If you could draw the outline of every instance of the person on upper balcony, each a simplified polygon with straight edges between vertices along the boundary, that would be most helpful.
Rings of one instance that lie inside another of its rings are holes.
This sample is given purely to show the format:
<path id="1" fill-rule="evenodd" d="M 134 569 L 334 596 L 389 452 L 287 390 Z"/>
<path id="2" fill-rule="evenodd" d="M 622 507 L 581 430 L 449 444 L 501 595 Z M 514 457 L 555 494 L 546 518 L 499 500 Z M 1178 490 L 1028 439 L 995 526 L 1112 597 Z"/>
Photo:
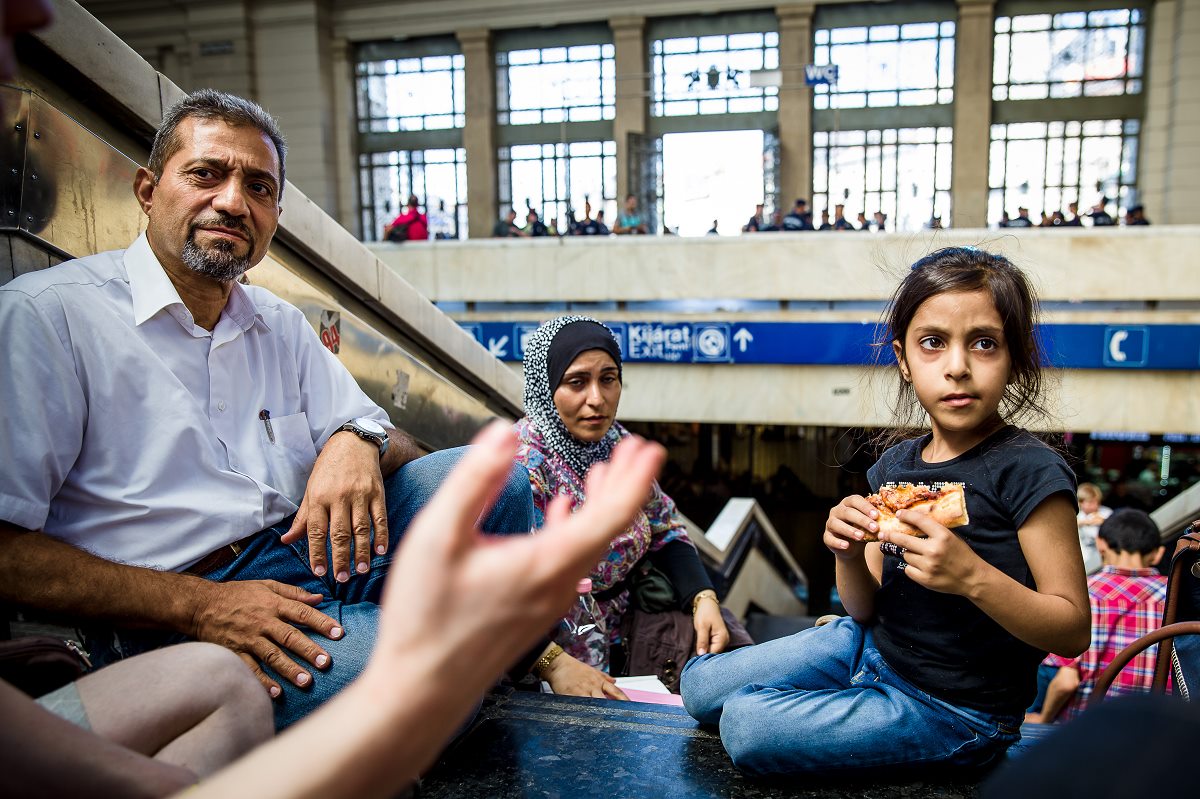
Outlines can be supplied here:
<path id="1" fill-rule="evenodd" d="M 1030 220 L 1028 208 L 1022 206 L 1018 208 L 1018 216 L 1009 220 L 1007 227 L 1012 228 L 1029 228 L 1035 226 L 1031 218 Z"/>
<path id="2" fill-rule="evenodd" d="M 615 420 L 622 391 L 622 364 L 619 344 L 609 328 L 585 316 L 564 316 L 543 324 L 530 337 L 524 349 L 524 402 L 526 415 L 515 424 L 519 444 L 515 462 L 527 470 L 534 499 L 535 527 L 541 528 L 547 508 L 555 498 L 566 494 L 577 507 L 586 502 L 586 478 L 593 465 L 606 462 L 615 446 L 630 433 Z M 730 639 L 715 591 L 673 501 L 655 481 L 646 503 L 626 531 L 615 538 L 607 553 L 591 570 L 592 587 L 608 634 L 603 637 L 580 638 L 569 633 L 581 624 L 578 605 L 541 652 L 535 669 L 556 693 L 583 696 L 626 698 L 613 682 L 613 675 L 622 673 L 628 643 L 620 632 L 625 615 L 633 612 L 630 583 L 645 564 L 662 571 L 673 593 L 673 606 L 692 615 L 697 654 L 724 651 Z"/>
<path id="3" fill-rule="evenodd" d="M 623 211 L 618 216 L 616 224 L 612 229 L 612 234 L 621 235 L 649 234 L 648 228 L 643 215 L 639 212 L 637 197 L 633 194 L 628 194 L 625 199 Z"/>
<path id="4" fill-rule="evenodd" d="M 584 211 L 584 218 L 578 221 L 573 231 L 573 235 L 582 235 L 586 236 L 597 235 L 607 235 L 610 231 L 597 219 L 593 219 L 592 214 L 592 206 L 589 198 L 585 196 Z"/>
<path id="5" fill-rule="evenodd" d="M 832 226 L 835 231 L 849 231 L 855 229 L 851 223 L 844 217 L 844 205 L 840 203 L 835 205 L 835 211 Z"/>
<path id="6" fill-rule="evenodd" d="M 786 232 L 803 231 L 809 231 L 814 229 L 811 214 L 808 210 L 807 200 L 803 198 L 798 198 L 795 202 L 794 206 L 791 212 L 784 217 L 782 226 L 782 230 Z"/>
<path id="7" fill-rule="evenodd" d="M 386 228 L 384 232 L 384 240 L 401 243 L 405 241 L 421 241 L 429 239 L 429 225 L 426 215 L 420 211 L 418 198 L 414 195 L 409 195 L 404 209 Z"/>
<path id="8" fill-rule="evenodd" d="M 1097 203 L 1087 215 L 1092 219 L 1092 227 L 1114 226 L 1117 222 L 1106 210 L 1109 200 L 1106 196 L 1102 196 Z"/>
<path id="9" fill-rule="evenodd" d="M 517 215 L 515 209 L 510 207 L 507 210 L 505 217 L 497 221 L 493 229 L 492 238 L 519 237 L 527 237 L 529 234 L 522 230 L 515 222 Z"/>
<path id="10" fill-rule="evenodd" d="M 1082 220 L 1078 212 L 1078 202 L 1070 202 L 1068 205 L 1068 211 L 1070 215 L 1069 219 L 1064 217 L 1062 225 L 1068 227 L 1082 227 L 1083 225 Z"/>

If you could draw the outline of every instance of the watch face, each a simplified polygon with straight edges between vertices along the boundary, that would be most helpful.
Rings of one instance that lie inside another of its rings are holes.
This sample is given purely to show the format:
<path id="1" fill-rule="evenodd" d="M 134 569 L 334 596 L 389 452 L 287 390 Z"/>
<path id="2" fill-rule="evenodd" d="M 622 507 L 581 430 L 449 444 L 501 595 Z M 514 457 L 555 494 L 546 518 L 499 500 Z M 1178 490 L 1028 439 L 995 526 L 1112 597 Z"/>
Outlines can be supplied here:
<path id="1" fill-rule="evenodd" d="M 378 423 L 373 420 L 364 418 L 354 419 L 354 423 L 366 431 L 374 435 L 385 436 L 387 431 Z"/>

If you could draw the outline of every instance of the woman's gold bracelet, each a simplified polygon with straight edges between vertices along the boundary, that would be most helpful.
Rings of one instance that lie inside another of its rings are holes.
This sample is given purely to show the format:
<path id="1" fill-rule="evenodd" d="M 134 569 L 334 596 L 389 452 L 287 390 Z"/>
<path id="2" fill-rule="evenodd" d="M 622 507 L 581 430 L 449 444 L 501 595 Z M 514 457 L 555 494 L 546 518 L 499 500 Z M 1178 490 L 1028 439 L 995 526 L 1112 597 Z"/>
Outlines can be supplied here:
<path id="1" fill-rule="evenodd" d="M 695 616 L 697 611 L 700 600 L 705 598 L 710 599 L 720 606 L 720 602 L 713 590 L 706 590 L 696 594 L 693 600 L 692 611 L 692 615 Z"/>
<path id="2" fill-rule="evenodd" d="M 535 663 L 533 669 L 534 672 L 539 678 L 555 659 L 564 652 L 563 648 L 555 642 L 551 642 L 547 651 L 542 654 Z"/>

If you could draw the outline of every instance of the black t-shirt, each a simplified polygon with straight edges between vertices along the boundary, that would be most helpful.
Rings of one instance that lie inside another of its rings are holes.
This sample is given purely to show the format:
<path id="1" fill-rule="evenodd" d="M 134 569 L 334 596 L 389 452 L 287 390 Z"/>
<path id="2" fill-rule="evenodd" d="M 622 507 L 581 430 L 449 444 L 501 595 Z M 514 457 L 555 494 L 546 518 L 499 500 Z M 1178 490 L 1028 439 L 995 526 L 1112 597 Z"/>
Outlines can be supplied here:
<path id="1" fill-rule="evenodd" d="M 899 558 L 885 554 L 881 586 L 876 595 L 877 622 L 874 631 L 876 645 L 886 662 L 904 677 L 932 695 L 957 705 L 995 714 L 1020 715 L 1036 694 L 1036 669 L 1046 653 L 1018 640 L 965 597 L 932 591 L 917 584 L 896 568 Z M 970 523 L 953 530 L 983 559 L 1023 585 L 1035 586 L 1016 533 L 1040 502 L 1062 491 L 1075 503 L 1075 478 L 1062 456 L 1020 428 L 1007 426 L 956 459 L 934 464 L 924 462 L 920 455 L 930 435 L 892 446 L 867 473 L 872 491 L 889 482 L 963 482 Z"/>

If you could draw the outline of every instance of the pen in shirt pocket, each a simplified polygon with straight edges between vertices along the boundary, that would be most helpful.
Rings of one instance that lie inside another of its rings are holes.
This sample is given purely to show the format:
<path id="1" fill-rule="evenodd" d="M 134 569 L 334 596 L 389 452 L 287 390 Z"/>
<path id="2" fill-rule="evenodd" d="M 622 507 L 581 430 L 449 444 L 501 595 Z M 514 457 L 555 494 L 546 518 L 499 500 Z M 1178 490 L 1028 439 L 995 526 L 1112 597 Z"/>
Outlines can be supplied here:
<path id="1" fill-rule="evenodd" d="M 275 444 L 275 438 L 270 419 L 270 411 L 264 408 L 260 411 L 259 416 L 263 423 L 269 440 L 271 444 Z"/>

